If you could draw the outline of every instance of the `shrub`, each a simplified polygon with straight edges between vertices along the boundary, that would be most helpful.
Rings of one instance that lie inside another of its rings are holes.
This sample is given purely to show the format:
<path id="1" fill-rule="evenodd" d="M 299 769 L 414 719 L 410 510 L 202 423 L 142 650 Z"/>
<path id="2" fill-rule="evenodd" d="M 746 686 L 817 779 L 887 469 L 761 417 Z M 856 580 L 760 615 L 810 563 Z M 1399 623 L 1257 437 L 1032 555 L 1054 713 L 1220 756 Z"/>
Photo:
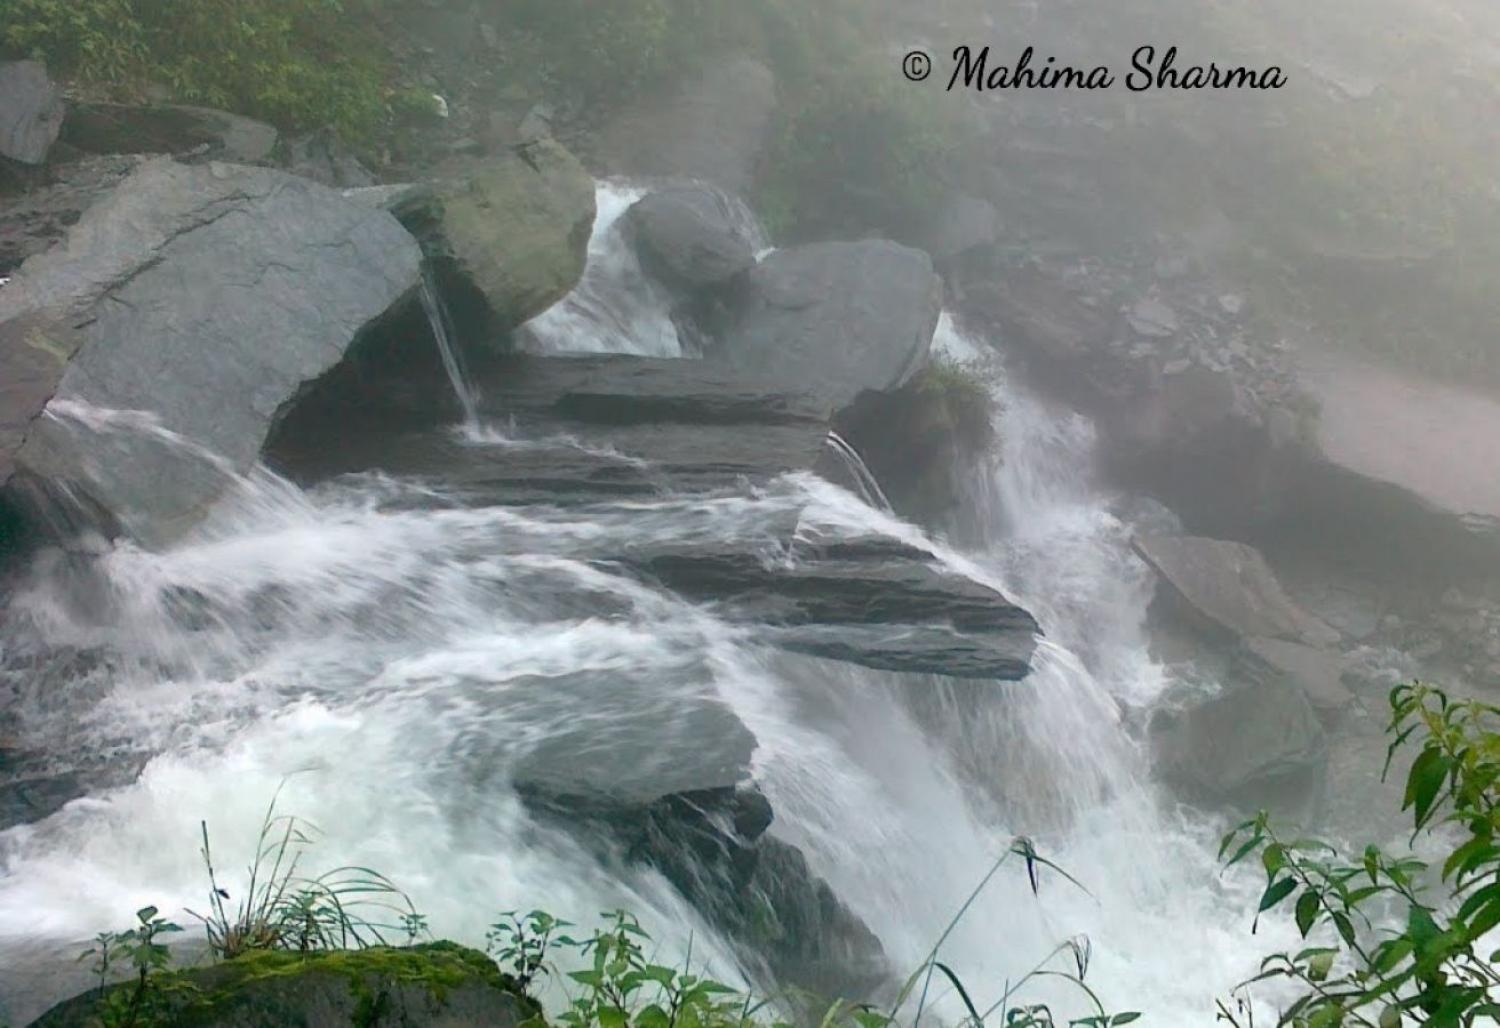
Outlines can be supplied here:
<path id="1" fill-rule="evenodd" d="M 1441 691 L 1414 684 L 1392 690 L 1387 772 L 1396 753 L 1413 743 L 1419 749 L 1406 780 L 1403 809 L 1412 811 L 1415 836 L 1429 831 L 1447 852 L 1436 874 L 1442 890 L 1434 897 L 1424 882 L 1430 865 L 1408 853 L 1394 857 L 1371 845 L 1357 860 L 1341 857 L 1336 849 L 1320 841 L 1284 838 L 1273 829 L 1264 813 L 1227 835 L 1220 856 L 1233 850 L 1230 865 L 1259 854 L 1268 878 L 1259 913 L 1289 905 L 1303 939 L 1318 935 L 1320 941 L 1297 952 L 1268 956 L 1255 980 L 1285 979 L 1297 992 L 1277 1023 L 1302 1028 L 1399 1028 L 1404 1024 L 1457 1027 L 1493 1023 L 1500 1017 L 1500 951 L 1485 953 L 1484 939 L 1500 921 L 1500 708 L 1474 701 L 1453 702 Z M 1253 1007 L 1243 991 L 1234 1003 L 1220 1003 L 1219 1019 L 1237 1027 L 1253 1024 Z"/>
<path id="2" fill-rule="evenodd" d="M 116 93 L 137 94 L 150 82 L 168 86 L 180 100 L 244 112 L 286 127 L 332 127 L 353 143 L 369 140 L 384 117 L 384 58 L 365 14 L 371 0 L 0 0 L 0 46 L 42 57 L 58 71 Z"/>

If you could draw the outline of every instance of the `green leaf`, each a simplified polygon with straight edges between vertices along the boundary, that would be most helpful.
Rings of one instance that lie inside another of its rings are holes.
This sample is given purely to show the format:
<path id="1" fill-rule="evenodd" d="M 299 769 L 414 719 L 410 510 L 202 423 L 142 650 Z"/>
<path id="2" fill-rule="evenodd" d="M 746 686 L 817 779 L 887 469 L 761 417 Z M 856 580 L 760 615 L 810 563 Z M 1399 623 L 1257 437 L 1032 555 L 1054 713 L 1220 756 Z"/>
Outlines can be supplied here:
<path id="1" fill-rule="evenodd" d="M 1314 891 L 1310 889 L 1303 892 L 1297 902 L 1295 910 L 1296 923 L 1303 938 L 1307 937 L 1316 920 L 1321 907 L 1320 896 Z"/>
<path id="2" fill-rule="evenodd" d="M 1258 912 L 1265 912 L 1278 904 L 1296 889 L 1297 883 L 1294 878 L 1288 877 L 1269 884 L 1262 896 L 1258 908 Z"/>
<path id="3" fill-rule="evenodd" d="M 1451 767 L 1451 761 L 1438 749 L 1430 747 L 1422 752 L 1415 761 L 1409 774 L 1402 809 L 1413 808 L 1415 823 L 1419 827 L 1425 824 Z"/>
<path id="4" fill-rule="evenodd" d="M 1380 1015 L 1378 1023 L 1378 1028 L 1401 1028 L 1402 1024 L 1402 1017 L 1399 1007 L 1393 1004 L 1386 1006 Z"/>
<path id="5" fill-rule="evenodd" d="M 1323 951 L 1313 956 L 1308 963 L 1308 978 L 1315 982 L 1325 981 L 1331 970 L 1336 954 L 1332 951 Z"/>
<path id="6" fill-rule="evenodd" d="M 1111 1027 L 1128 1024 L 1138 1020 L 1142 1015 L 1138 1012 L 1125 1012 L 1113 1016 L 1109 1022 Z"/>

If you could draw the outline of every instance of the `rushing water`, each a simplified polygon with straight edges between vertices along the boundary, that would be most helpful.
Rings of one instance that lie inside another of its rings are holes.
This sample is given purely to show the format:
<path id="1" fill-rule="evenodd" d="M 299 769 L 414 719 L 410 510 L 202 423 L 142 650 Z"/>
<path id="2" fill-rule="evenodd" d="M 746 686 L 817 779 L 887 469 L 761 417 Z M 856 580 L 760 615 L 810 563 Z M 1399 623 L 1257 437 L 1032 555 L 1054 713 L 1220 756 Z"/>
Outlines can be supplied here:
<path id="1" fill-rule="evenodd" d="M 83 985 L 63 972 L 81 941 L 150 902 L 170 911 L 203 903 L 198 820 L 207 820 L 217 854 L 249 854 L 268 799 L 285 778 L 282 807 L 319 825 L 313 862 L 375 866 L 406 888 L 437 934 L 479 944 L 495 911 L 540 906 L 585 924 L 604 908 L 634 908 L 672 959 L 691 951 L 724 978 L 740 975 L 730 951 L 657 873 L 603 867 L 577 838 L 527 815 L 512 784 L 517 770 L 615 748 L 644 770 L 696 749 L 702 718 L 728 709 L 755 734 L 754 775 L 777 811 L 772 834 L 803 849 L 813 868 L 878 935 L 897 969 L 916 966 L 1013 836 L 1025 834 L 1090 890 L 1046 873 L 1034 898 L 1020 866 L 1002 871 L 944 945 L 943 956 L 986 1006 L 1066 939 L 1086 933 L 1093 948 L 1089 982 L 1113 1009 L 1143 1009 L 1153 1025 L 1210 1024 L 1214 999 L 1254 969 L 1254 953 L 1279 943 L 1277 925 L 1247 934 L 1255 881 L 1222 880 L 1214 867 L 1214 828 L 1178 812 L 1157 794 L 1129 724 L 1163 692 L 1165 673 L 1148 659 L 1141 623 L 1151 584 L 1091 472 L 1092 425 L 1029 394 L 982 345 L 943 320 L 936 347 L 988 377 L 997 405 L 1001 451 L 978 478 L 953 544 L 937 541 L 845 491 L 804 474 L 747 493 L 561 508 L 470 508 L 444 502 L 441 486 L 360 475 L 304 493 L 264 472 L 243 481 L 195 535 L 162 554 L 116 544 L 88 567 L 40 567 L 12 598 L 0 629 L 0 666 L 17 684 L 25 746 L 149 758 L 138 778 L 0 836 L 0 995 L 16 1018 Z M 750 631 L 593 562 L 596 556 L 659 540 L 730 540 L 780 550 L 773 528 L 793 513 L 805 534 L 886 533 L 927 549 L 963 572 L 998 585 L 1037 615 L 1047 633 L 1027 682 L 991 686 L 885 673 L 768 650 Z M 551 349 L 672 353 L 666 312 L 614 294 L 634 280 L 610 234 L 627 193 L 605 188 L 584 293 L 540 321 Z M 1088 1012 L 1067 989 L 1039 983 L 1022 996 L 1078 1017 Z M 92 415 L 98 433 L 149 430 L 137 419 Z M 49 655 L 78 651 L 96 656 L 44 674 Z M 939 1015 L 959 1014 L 954 996 L 934 988 Z"/>

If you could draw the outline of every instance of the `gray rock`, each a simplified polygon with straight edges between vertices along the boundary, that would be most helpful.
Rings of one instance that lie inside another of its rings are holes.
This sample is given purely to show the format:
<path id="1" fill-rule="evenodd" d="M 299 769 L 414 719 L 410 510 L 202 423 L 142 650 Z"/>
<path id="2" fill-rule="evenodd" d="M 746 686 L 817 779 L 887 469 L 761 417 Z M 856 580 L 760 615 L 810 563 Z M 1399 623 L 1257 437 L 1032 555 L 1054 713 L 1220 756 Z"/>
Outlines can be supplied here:
<path id="1" fill-rule="evenodd" d="M 1134 544 L 1135 551 L 1153 567 L 1185 608 L 1198 618 L 1239 637 L 1256 637 L 1325 646 L 1338 644 L 1338 633 L 1301 608 L 1288 596 L 1260 553 L 1247 545 L 1200 537 L 1139 537 Z"/>
<path id="2" fill-rule="evenodd" d="M 112 189 L 141 163 L 141 157 L 122 155 L 88 157 L 51 169 L 49 185 L 6 198 L 0 206 L 0 278 L 4 276 L 30 256 L 48 250 L 65 236 L 68 230 L 97 199 Z"/>
<path id="3" fill-rule="evenodd" d="M 142 106 L 97 102 L 73 104 L 62 135 L 64 143 L 86 152 L 98 154 L 124 153 L 185 154 L 207 147 L 206 156 L 236 163 L 255 164 L 267 162 L 273 156 L 279 137 L 275 127 L 246 117 L 215 109 L 177 105 L 154 105 Z"/>
<path id="4" fill-rule="evenodd" d="M 1151 297 L 1146 297 L 1136 303 L 1127 314 L 1127 321 L 1136 332 L 1143 336 L 1163 338 L 1175 335 L 1179 328 L 1179 320 L 1174 310 L 1158 299 Z"/>
<path id="5" fill-rule="evenodd" d="M 710 358 L 785 383 L 788 388 L 814 391 L 838 408 L 846 407 L 864 390 L 890 391 L 899 388 L 927 363 L 931 342 L 942 307 L 942 286 L 926 253 L 886 241 L 875 240 L 856 243 L 825 243 L 774 252 L 744 277 L 730 327 Z"/>
<path id="6" fill-rule="evenodd" d="M 697 289 L 721 284 L 756 265 L 756 241 L 745 224 L 744 205 L 708 186 L 674 188 L 651 193 L 632 206 L 625 217 L 643 263 L 666 285 L 686 289 Z"/>
<path id="7" fill-rule="evenodd" d="M 192 525 L 229 484 L 228 472 L 248 470 L 277 420 L 306 387 L 337 364 L 361 334 L 416 289 L 420 272 L 420 249 L 390 214 L 347 202 L 332 190 L 268 169 L 216 164 L 191 168 L 164 158 L 146 162 L 85 213 L 61 246 L 28 260 L 0 298 L 0 485 L 18 476 L 52 496 L 69 495 L 107 523 L 149 545 L 165 543 Z M 111 419 L 100 411 L 142 412 Z"/>
<path id="8" fill-rule="evenodd" d="M 43 65 L 33 60 L 0 62 L 0 156 L 28 165 L 41 165 L 62 129 L 66 111 L 61 92 L 49 78 Z"/>
<path id="9" fill-rule="evenodd" d="M 1274 681 L 1180 702 L 1176 709 L 1163 708 L 1154 716 L 1149 730 L 1161 775 L 1193 800 L 1245 809 L 1266 808 L 1294 814 L 1316 795 L 1327 767 L 1327 739 L 1316 713 L 1301 689 L 1289 682 Z"/>
<path id="10" fill-rule="evenodd" d="M 994 243 L 999 239 L 1001 222 L 999 213 L 990 201 L 965 194 L 954 194 L 947 199 L 930 232 L 923 240 L 923 247 L 937 260 L 942 261 Z"/>
<path id="11" fill-rule="evenodd" d="M 1335 715 L 1348 707 L 1354 700 L 1353 694 L 1342 680 L 1345 668 L 1343 655 L 1335 652 L 1288 641 L 1256 638 L 1248 640 L 1246 646 L 1256 657 L 1298 685 L 1315 709 L 1322 715 Z"/>
<path id="12" fill-rule="evenodd" d="M 378 180 L 344 145 L 332 130 L 324 129 L 287 140 L 284 165 L 289 173 L 338 189 L 374 186 Z"/>
<path id="13" fill-rule="evenodd" d="M 545 139 L 513 149 L 466 180 L 436 186 L 439 223 L 429 230 L 413 224 L 430 256 L 439 260 L 447 279 L 462 282 L 460 294 L 450 300 L 455 316 L 494 332 L 512 329 L 556 303 L 578 283 L 585 267 L 587 246 L 595 215 L 595 189 L 593 179 L 570 153 L 551 139 Z"/>

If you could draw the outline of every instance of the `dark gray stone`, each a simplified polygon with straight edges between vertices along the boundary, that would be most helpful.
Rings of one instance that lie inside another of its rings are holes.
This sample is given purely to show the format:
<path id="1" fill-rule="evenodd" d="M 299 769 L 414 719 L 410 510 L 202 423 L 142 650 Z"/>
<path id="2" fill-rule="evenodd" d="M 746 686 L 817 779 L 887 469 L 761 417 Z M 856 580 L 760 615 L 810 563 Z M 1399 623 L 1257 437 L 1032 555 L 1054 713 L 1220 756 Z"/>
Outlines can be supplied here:
<path id="1" fill-rule="evenodd" d="M 665 285 L 687 289 L 719 285 L 756 265 L 756 243 L 742 226 L 743 215 L 737 216 L 736 201 L 708 187 L 683 187 L 651 193 L 633 205 L 626 215 L 638 251 L 647 266 Z"/>
<path id="2" fill-rule="evenodd" d="M 59 242 L 90 206 L 115 186 L 140 164 L 143 158 L 129 155 L 89 156 L 52 169 L 49 184 L 6 198 L 0 206 L 0 277 L 9 274 L 27 258 L 46 251 Z"/>
<path id="3" fill-rule="evenodd" d="M 312 180 L 327 186 L 340 189 L 373 186 L 377 181 L 376 177 L 351 153 L 331 130 L 325 129 L 286 140 L 284 166 L 289 173 Z"/>
<path id="4" fill-rule="evenodd" d="M 1290 817 L 1307 810 L 1307 804 L 1317 798 L 1327 760 L 1327 739 L 1315 710 L 1300 687 L 1286 680 L 1276 680 L 1235 688 L 1207 698 L 1197 697 L 1161 707 L 1151 722 L 1150 733 L 1161 775 L 1193 800 L 1245 809 L 1274 809 Z"/>
<path id="5" fill-rule="evenodd" d="M 360 335 L 413 292 L 419 280 L 421 255 L 416 243 L 389 214 L 347 202 L 330 189 L 268 169 L 218 164 L 190 167 L 159 158 L 145 163 L 84 215 L 61 246 L 29 259 L 0 295 L 0 486 L 18 474 L 53 496 L 64 494 L 147 545 L 163 544 L 191 526 L 230 481 L 224 472 L 248 470 L 274 424 L 302 391 L 339 362 Z M 140 412 L 183 442 L 137 424 L 99 429 L 97 409 Z"/>
<path id="6" fill-rule="evenodd" d="M 39 165 L 45 162 L 48 152 L 60 133 L 66 113 L 61 92 L 48 76 L 45 68 L 38 60 L 0 62 L 0 156 L 28 165 Z"/>
<path id="7" fill-rule="evenodd" d="M 887 241 L 875 240 L 855 243 L 824 243 L 774 252 L 742 278 L 731 326 L 709 358 L 786 384 L 787 389 L 812 390 L 838 408 L 847 407 L 863 390 L 897 390 L 926 364 L 942 304 L 942 286 L 928 254 Z"/>
<path id="8" fill-rule="evenodd" d="M 1338 643 L 1338 633 L 1296 604 L 1286 593 L 1261 554 L 1245 544 L 1193 537 L 1146 537 L 1135 540 L 1134 549 L 1159 575 L 1185 608 L 1202 620 L 1238 637 L 1256 637 L 1325 646 Z"/>
<path id="9" fill-rule="evenodd" d="M 243 116 L 209 108 L 178 105 L 132 105 L 98 102 L 74 103 L 62 133 L 63 142 L 85 152 L 97 154 L 195 154 L 237 163 L 259 164 L 270 160 L 278 144 L 278 131 L 272 126 Z"/>

